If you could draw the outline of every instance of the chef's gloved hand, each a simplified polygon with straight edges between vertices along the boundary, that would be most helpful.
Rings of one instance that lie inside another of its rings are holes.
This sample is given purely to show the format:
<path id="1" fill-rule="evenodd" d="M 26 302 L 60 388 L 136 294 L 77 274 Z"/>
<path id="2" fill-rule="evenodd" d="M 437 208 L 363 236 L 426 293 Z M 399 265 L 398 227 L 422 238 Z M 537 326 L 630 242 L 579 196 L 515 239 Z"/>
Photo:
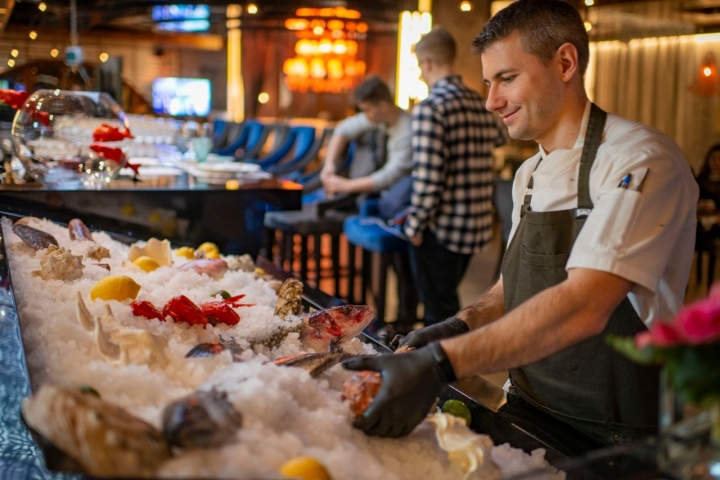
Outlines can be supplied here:
<path id="1" fill-rule="evenodd" d="M 433 342 L 427 346 L 407 353 L 354 357 L 343 362 L 344 369 L 353 370 L 369 370 L 381 372 L 382 384 L 373 401 L 364 413 L 356 419 L 353 425 L 367 434 L 373 436 L 397 438 L 407 435 L 425 418 L 443 386 L 457 379 L 451 364 L 439 342 Z"/>
<path id="2" fill-rule="evenodd" d="M 456 317 L 451 317 L 441 322 L 412 332 L 405 336 L 398 335 L 391 341 L 390 348 L 394 350 L 401 347 L 420 348 L 432 342 L 466 333 L 469 331 L 469 326 L 462 320 Z"/>

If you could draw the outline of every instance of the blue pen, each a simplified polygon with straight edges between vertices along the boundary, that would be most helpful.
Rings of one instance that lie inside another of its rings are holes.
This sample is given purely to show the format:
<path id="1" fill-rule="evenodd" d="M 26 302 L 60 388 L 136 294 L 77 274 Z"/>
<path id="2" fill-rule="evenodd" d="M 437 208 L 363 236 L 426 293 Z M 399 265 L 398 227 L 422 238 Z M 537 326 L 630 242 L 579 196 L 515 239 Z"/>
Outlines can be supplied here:
<path id="1" fill-rule="evenodd" d="M 621 188 L 627 189 L 629 186 L 632 176 L 631 174 L 627 174 L 622 180 L 620 183 L 618 187 Z"/>

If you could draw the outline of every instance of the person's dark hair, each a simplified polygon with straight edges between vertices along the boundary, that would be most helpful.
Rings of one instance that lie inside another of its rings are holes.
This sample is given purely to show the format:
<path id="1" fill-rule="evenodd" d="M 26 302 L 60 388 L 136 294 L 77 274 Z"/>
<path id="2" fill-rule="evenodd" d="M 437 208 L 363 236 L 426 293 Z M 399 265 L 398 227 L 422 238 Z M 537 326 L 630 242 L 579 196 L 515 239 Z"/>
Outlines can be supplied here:
<path id="1" fill-rule="evenodd" d="M 369 77 L 354 89 L 351 96 L 354 103 L 358 104 L 362 102 L 378 103 L 382 101 L 385 101 L 389 103 L 394 103 L 394 99 L 386 83 L 381 80 L 378 76 L 373 75 Z"/>
<path id="2" fill-rule="evenodd" d="M 710 174 L 710 164 L 709 166 L 711 156 L 716 152 L 720 151 L 720 144 L 715 144 L 709 149 L 705 157 L 700 171 L 697 178 L 707 178 Z"/>
<path id="3" fill-rule="evenodd" d="M 546 63 L 552 60 L 560 46 L 566 43 L 574 45 L 578 52 L 578 59 L 581 75 L 584 76 L 589 62 L 589 38 L 580 14 L 572 5 L 563 0 L 518 0 L 495 14 L 484 26 L 472 43 L 474 53 L 482 53 L 494 43 L 518 31 L 525 51 L 538 57 Z"/>

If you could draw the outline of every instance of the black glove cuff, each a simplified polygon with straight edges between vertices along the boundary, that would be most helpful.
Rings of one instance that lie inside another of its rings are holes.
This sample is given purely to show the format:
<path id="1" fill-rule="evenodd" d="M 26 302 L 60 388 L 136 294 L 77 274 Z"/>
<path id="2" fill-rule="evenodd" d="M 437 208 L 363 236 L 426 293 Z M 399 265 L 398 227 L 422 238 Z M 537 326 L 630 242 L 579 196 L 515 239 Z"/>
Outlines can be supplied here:
<path id="1" fill-rule="evenodd" d="M 444 378 L 447 383 L 451 383 L 457 380 L 457 377 L 450 361 L 440 343 L 441 342 L 432 342 L 426 347 L 430 350 L 432 357 L 439 367 Z"/>
<path id="2" fill-rule="evenodd" d="M 463 334 L 469 332 L 469 327 L 467 323 L 457 317 L 451 317 L 445 320 L 445 322 L 457 330 L 457 334 Z"/>

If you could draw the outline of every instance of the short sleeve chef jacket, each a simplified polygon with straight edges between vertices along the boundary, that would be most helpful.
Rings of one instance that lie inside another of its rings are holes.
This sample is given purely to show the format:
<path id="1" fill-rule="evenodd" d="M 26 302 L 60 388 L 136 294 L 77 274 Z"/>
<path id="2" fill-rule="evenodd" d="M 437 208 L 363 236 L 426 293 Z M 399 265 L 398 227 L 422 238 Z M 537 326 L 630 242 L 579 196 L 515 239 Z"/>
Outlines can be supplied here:
<path id="1" fill-rule="evenodd" d="M 590 174 L 590 195 L 594 206 L 572 249 L 565 269 L 585 268 L 609 272 L 635 283 L 628 297 L 639 316 L 649 326 L 655 319 L 670 319 L 681 306 L 693 256 L 696 227 L 696 207 L 699 193 L 697 185 L 682 151 L 675 142 L 656 129 L 633 122 L 609 113 L 600 146 Z M 518 171 L 513 184 L 513 224 L 511 240 L 520 219 L 520 211 L 530 176 L 534 177 L 531 205 L 532 211 L 543 212 L 576 208 L 579 166 L 590 110 L 588 101 L 576 144 L 569 150 L 559 150 L 546 154 L 541 146 L 538 154 L 525 161 Z M 627 189 L 618 187 L 628 173 L 632 177 Z"/>

